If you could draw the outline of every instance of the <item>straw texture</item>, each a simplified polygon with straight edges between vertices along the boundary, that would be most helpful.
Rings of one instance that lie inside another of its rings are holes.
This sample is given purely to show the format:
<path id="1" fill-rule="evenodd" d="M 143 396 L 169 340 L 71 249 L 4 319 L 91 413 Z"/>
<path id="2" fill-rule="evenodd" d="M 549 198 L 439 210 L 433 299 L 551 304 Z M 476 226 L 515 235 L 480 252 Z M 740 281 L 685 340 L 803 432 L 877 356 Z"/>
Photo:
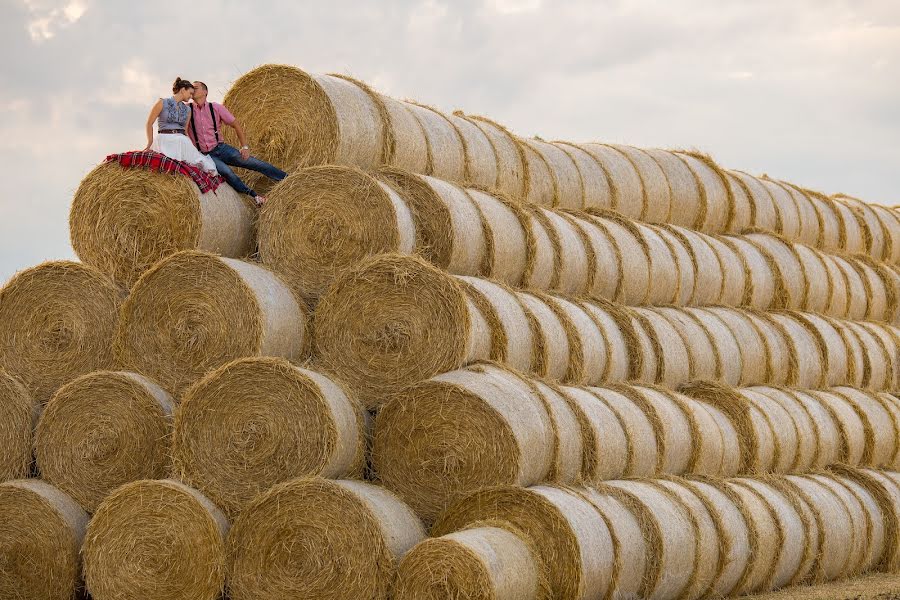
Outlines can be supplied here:
<path id="1" fill-rule="evenodd" d="M 35 403 L 24 387 L 17 379 L 0 369 L 0 482 L 28 477 L 33 463 L 32 454 L 33 431 L 39 412 L 39 405 Z"/>

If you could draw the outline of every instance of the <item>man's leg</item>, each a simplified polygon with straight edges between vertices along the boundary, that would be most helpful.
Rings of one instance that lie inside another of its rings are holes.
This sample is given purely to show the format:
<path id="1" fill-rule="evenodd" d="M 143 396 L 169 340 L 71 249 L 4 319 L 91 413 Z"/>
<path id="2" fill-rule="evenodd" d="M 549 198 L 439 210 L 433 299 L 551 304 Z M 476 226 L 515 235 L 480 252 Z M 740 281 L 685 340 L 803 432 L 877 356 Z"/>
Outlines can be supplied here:
<path id="1" fill-rule="evenodd" d="M 287 175 L 287 173 L 268 163 L 252 156 L 245 160 L 242 158 L 238 149 L 224 143 L 220 143 L 213 151 L 222 160 L 231 166 L 235 166 L 258 172 L 275 181 L 282 181 Z"/>
<path id="2" fill-rule="evenodd" d="M 256 193 L 247 186 L 234 172 L 226 163 L 211 153 L 209 155 L 215 163 L 218 172 L 235 191 L 241 194 L 246 194 L 255 197 Z"/>

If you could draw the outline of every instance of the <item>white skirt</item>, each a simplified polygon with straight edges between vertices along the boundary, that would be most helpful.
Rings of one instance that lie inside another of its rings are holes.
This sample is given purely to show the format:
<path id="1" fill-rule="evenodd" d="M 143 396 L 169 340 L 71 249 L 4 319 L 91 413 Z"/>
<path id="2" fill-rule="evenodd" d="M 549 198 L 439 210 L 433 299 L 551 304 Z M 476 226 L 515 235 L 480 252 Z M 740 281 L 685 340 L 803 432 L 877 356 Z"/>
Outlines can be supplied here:
<path id="1" fill-rule="evenodd" d="M 155 138 L 151 148 L 154 151 L 173 159 L 197 166 L 212 174 L 218 174 L 215 164 L 210 157 L 199 152 L 186 135 L 180 134 L 158 134 Z"/>

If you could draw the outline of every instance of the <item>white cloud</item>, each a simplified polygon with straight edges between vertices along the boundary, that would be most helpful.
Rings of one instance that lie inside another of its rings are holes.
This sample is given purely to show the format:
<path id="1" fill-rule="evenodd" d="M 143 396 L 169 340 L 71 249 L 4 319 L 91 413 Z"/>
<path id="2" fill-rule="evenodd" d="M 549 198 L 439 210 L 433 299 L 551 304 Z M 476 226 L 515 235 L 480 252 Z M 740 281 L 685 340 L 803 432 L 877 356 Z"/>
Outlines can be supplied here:
<path id="1" fill-rule="evenodd" d="M 98 101 L 111 106 L 150 106 L 154 100 L 164 94 L 167 86 L 162 77 L 157 73 L 153 72 L 144 59 L 138 58 L 131 58 L 115 72 L 110 75 L 108 83 L 99 94 Z"/>
<path id="2" fill-rule="evenodd" d="M 541 8 L 542 0 L 486 0 L 486 8 L 500 14 L 510 14 L 529 13 L 537 11 Z"/>
<path id="3" fill-rule="evenodd" d="M 88 9 L 87 0 L 68 0 L 64 2 L 41 0 L 24 0 L 24 4 L 28 8 L 31 18 L 26 25 L 27 30 L 33 42 L 39 43 L 53 38 L 60 30 L 70 26 L 79 21 Z"/>

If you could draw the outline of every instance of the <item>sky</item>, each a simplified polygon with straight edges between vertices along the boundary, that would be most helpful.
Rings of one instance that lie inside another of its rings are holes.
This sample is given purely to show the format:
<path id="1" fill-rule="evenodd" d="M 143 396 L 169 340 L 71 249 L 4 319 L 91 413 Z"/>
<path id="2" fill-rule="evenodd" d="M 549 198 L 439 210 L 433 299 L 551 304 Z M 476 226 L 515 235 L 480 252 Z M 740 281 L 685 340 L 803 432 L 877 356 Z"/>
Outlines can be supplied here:
<path id="1" fill-rule="evenodd" d="M 489 116 L 523 136 L 703 150 L 727 167 L 776 177 L 830 193 L 842 192 L 874 202 L 900 205 L 900 3 L 896 0 L 469 0 L 376 0 L 362 2 L 287 0 L 209 0 L 137 2 L 114 0 L 0 0 L 0 283 L 22 269 L 45 260 L 74 257 L 68 237 L 68 208 L 81 179 L 109 153 L 144 147 L 144 121 L 155 98 L 168 95 L 176 76 L 208 82 L 212 100 L 221 99 L 235 78 L 266 62 L 292 64 L 311 72 L 345 73 L 363 80 L 382 93 L 453 110 Z"/>

